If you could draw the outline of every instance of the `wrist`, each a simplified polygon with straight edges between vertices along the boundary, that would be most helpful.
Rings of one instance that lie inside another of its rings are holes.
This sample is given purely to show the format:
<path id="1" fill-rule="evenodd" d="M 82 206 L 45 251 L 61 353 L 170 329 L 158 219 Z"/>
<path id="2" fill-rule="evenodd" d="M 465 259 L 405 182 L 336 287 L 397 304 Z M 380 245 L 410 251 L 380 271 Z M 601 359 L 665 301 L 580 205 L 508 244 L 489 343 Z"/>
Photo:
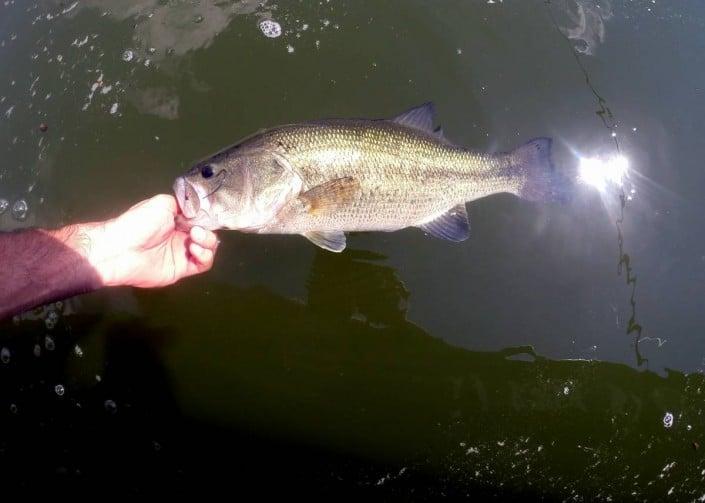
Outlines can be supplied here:
<path id="1" fill-rule="evenodd" d="M 91 290 L 106 286 L 113 286 L 115 282 L 110 265 L 111 260 L 110 245 L 106 230 L 106 223 L 99 223 L 95 222 L 70 225 L 55 231 L 49 232 L 54 238 L 62 242 L 75 253 L 80 264 L 76 268 L 85 270 L 85 276 L 91 279 Z"/>

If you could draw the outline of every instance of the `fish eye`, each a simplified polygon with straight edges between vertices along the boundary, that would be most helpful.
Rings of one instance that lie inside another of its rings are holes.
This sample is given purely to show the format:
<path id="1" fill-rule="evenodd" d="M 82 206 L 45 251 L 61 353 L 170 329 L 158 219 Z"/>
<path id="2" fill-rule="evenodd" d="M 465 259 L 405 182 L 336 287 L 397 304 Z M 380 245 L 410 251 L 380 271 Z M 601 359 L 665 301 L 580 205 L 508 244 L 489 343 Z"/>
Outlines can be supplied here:
<path id="1" fill-rule="evenodd" d="M 201 174 L 203 178 L 209 178 L 213 176 L 213 169 L 211 165 L 204 165 L 201 169 Z"/>

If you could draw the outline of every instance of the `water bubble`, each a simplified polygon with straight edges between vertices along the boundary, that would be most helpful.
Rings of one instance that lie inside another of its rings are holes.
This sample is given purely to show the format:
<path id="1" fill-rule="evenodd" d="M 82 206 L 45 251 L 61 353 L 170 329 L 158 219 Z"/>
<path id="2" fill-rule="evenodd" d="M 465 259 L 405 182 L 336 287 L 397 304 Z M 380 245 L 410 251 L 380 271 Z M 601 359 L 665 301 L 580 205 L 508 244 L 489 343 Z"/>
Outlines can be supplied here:
<path id="1" fill-rule="evenodd" d="M 282 33 L 281 25 L 275 21 L 270 19 L 266 19 L 259 22 L 259 27 L 261 31 L 266 37 L 271 38 L 275 38 L 280 37 Z"/>
<path id="2" fill-rule="evenodd" d="M 132 50 L 128 49 L 124 51 L 122 55 L 122 60 L 126 62 L 130 62 L 134 57 L 134 53 Z"/>
<path id="3" fill-rule="evenodd" d="M 28 209 L 28 204 L 24 199 L 20 199 L 15 202 L 12 207 L 11 213 L 14 218 L 19 221 L 24 221 L 27 217 Z"/>
<path id="4" fill-rule="evenodd" d="M 295 49 L 291 44 L 287 45 L 287 52 L 290 53 L 294 53 Z"/>
<path id="5" fill-rule="evenodd" d="M 9 201 L 6 199 L 0 198 L 0 215 L 4 213 L 6 211 L 9 206 Z"/>
<path id="6" fill-rule="evenodd" d="M 65 392 L 65 389 L 63 385 L 59 384 L 57 384 L 54 388 L 55 393 L 59 396 L 63 396 Z"/>
<path id="7" fill-rule="evenodd" d="M 41 355 L 41 347 L 39 344 L 35 344 L 33 349 L 33 353 L 35 357 L 40 357 Z"/>
<path id="8" fill-rule="evenodd" d="M 51 330 L 55 327 L 58 322 L 59 318 L 59 316 L 56 311 L 51 310 L 53 311 L 49 311 L 45 319 L 45 325 L 47 329 Z"/>
<path id="9" fill-rule="evenodd" d="M 194 17 L 194 23 L 201 23 L 204 19 L 204 17 L 203 16 L 199 14 Z"/>
<path id="10" fill-rule="evenodd" d="M 112 400 L 105 400 L 104 405 L 105 410 L 109 413 L 114 415 L 117 411 L 117 407 L 116 403 Z"/>
<path id="11" fill-rule="evenodd" d="M 159 451 L 161 450 L 161 446 L 159 442 L 153 441 L 152 444 L 155 451 Z"/>
<path id="12" fill-rule="evenodd" d="M 12 403 L 11 405 L 10 403 L 10 412 L 13 414 L 17 414 L 18 410 L 18 408 L 16 404 Z"/>
<path id="13" fill-rule="evenodd" d="M 117 113 L 118 109 L 118 103 L 113 103 L 110 109 L 110 114 L 113 115 Z"/>
<path id="14" fill-rule="evenodd" d="M 55 348 L 55 343 L 52 337 L 48 335 L 46 336 L 45 337 L 45 348 L 49 351 L 53 351 Z"/>
<path id="15" fill-rule="evenodd" d="M 581 54 L 590 54 L 590 47 L 587 41 L 586 41 L 582 39 L 579 39 L 575 40 L 574 45 L 575 51 Z"/>
<path id="16" fill-rule="evenodd" d="M 4 364 L 6 364 L 10 362 L 11 355 L 10 351 L 7 347 L 3 347 L 0 351 L 0 361 Z"/>
<path id="17" fill-rule="evenodd" d="M 78 345 L 75 345 L 74 348 L 74 352 L 76 356 L 81 357 L 83 356 L 83 352 L 82 348 Z"/>
<path id="18" fill-rule="evenodd" d="M 663 424 L 665 428 L 671 428 L 673 425 L 674 421 L 674 417 L 672 413 L 670 412 L 666 412 L 663 418 Z"/>

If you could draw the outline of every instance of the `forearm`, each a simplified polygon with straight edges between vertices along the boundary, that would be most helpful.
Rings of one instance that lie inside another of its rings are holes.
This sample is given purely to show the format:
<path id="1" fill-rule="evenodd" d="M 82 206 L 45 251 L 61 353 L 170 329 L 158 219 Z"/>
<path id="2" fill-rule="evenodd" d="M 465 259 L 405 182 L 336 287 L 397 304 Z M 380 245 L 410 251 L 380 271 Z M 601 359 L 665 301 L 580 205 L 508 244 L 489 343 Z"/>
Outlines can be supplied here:
<path id="1" fill-rule="evenodd" d="M 96 234 L 100 232 L 100 224 L 81 224 L 68 226 L 54 231 L 35 229 L 0 233 L 0 319 L 13 315 L 38 305 L 94 290 L 104 286 L 104 281 L 89 260 L 96 240 Z"/>

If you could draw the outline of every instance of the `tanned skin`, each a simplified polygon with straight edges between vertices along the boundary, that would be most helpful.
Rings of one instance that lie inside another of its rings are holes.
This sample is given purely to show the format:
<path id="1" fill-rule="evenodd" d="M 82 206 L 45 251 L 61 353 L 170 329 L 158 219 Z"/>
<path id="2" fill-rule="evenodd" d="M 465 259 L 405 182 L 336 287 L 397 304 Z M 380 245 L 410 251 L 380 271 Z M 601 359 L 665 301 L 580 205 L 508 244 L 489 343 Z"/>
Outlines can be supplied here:
<path id="1" fill-rule="evenodd" d="M 208 271 L 212 266 L 218 241 L 214 233 L 195 226 L 189 231 L 177 229 L 174 218 L 180 213 L 176 201 L 171 195 L 158 195 L 134 206 L 118 217 L 107 221 L 70 225 L 57 230 L 32 229 L 0 233 L 0 320 L 39 305 L 110 286 L 130 286 L 148 288 L 170 285 L 182 278 Z"/>

